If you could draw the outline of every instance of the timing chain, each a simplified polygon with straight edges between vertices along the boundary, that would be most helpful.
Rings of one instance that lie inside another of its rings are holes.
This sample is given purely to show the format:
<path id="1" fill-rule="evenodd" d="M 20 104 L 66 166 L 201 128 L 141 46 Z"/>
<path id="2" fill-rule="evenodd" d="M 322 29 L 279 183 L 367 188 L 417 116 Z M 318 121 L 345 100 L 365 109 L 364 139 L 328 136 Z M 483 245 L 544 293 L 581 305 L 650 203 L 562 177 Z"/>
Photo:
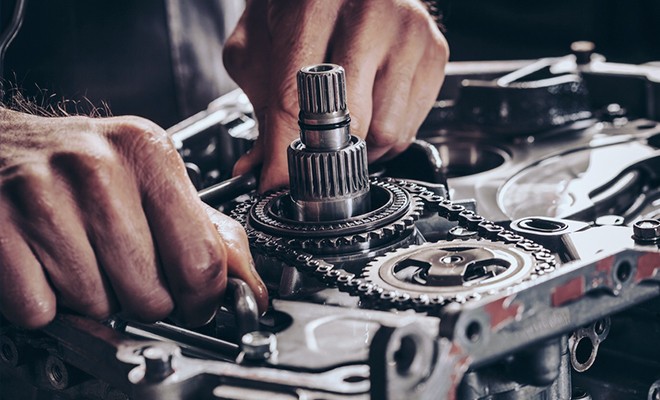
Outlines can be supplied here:
<path id="1" fill-rule="evenodd" d="M 313 276 L 328 286 L 361 298 L 364 306 L 376 309 L 412 309 L 422 312 L 428 312 L 453 302 L 463 302 L 480 298 L 480 294 L 476 293 L 465 298 L 444 298 L 440 296 L 433 297 L 425 295 L 415 296 L 397 291 L 389 291 L 356 275 L 303 251 L 291 247 L 286 238 L 277 238 L 249 227 L 247 221 L 250 207 L 256 203 L 258 198 L 254 197 L 238 205 L 231 215 L 245 227 L 251 247 L 261 254 L 278 259 L 288 265 L 296 268 L 303 273 Z M 475 232 L 480 238 L 517 247 L 530 254 L 536 262 L 533 272 L 524 280 L 532 280 L 556 269 L 556 257 L 543 246 L 488 220 L 463 206 L 436 194 L 424 186 L 403 180 L 383 177 L 384 182 L 395 184 L 405 189 L 413 196 L 422 200 L 426 212 L 435 212 L 441 217 L 457 223 L 460 227 Z"/>

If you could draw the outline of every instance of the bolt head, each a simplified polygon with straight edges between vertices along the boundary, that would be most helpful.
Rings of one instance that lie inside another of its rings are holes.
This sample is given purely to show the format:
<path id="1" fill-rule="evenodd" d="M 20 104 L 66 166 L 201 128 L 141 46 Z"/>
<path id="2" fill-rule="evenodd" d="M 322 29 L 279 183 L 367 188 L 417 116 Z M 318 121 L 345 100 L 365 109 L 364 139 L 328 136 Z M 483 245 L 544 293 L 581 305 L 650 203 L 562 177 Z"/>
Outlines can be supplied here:
<path id="1" fill-rule="evenodd" d="M 142 354 L 145 360 L 145 378 L 152 381 L 156 381 L 163 380 L 174 372 L 172 365 L 172 361 L 173 355 L 171 351 L 162 347 L 152 346 L 143 350 Z"/>
<path id="2" fill-rule="evenodd" d="M 641 242 L 653 243 L 660 239 L 660 221 L 656 219 L 646 219 L 638 221 L 633 224 L 633 237 L 636 241 Z"/>
<path id="3" fill-rule="evenodd" d="M 277 353 L 277 340 L 274 333 L 263 331 L 253 331 L 243 335 L 241 339 L 242 348 L 245 358 L 251 360 L 267 360 Z"/>

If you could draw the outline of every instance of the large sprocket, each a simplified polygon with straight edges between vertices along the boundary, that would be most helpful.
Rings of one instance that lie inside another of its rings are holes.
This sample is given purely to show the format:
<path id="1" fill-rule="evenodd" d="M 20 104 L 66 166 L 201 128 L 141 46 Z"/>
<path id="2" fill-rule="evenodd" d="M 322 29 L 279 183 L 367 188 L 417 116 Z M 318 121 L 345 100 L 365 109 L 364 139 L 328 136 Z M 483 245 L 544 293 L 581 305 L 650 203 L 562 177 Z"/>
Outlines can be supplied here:
<path id="1" fill-rule="evenodd" d="M 528 279 L 544 268 L 545 264 L 536 259 L 534 254 L 514 245 L 482 239 L 429 242 L 395 250 L 371 261 L 363 270 L 363 279 L 376 287 L 375 291 L 380 292 L 382 296 L 394 298 L 409 298 L 412 304 L 443 304 L 449 302 L 461 302 L 481 295 L 502 290 Z"/>

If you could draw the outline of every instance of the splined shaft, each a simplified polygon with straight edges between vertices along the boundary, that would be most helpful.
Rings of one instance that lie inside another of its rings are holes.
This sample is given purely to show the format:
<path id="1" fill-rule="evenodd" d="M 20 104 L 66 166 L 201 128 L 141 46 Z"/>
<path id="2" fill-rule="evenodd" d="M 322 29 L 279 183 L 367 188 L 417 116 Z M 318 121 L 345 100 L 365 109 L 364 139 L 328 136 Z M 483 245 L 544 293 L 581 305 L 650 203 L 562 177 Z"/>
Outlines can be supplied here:
<path id="1" fill-rule="evenodd" d="M 320 64 L 303 68 L 297 74 L 300 111 L 299 117 L 300 139 L 293 142 L 288 149 L 288 156 L 291 192 L 294 218 L 303 221 L 329 221 L 346 219 L 370 211 L 369 183 L 366 147 L 362 140 L 350 134 L 350 115 L 347 107 L 345 73 L 343 67 L 332 64 Z"/>

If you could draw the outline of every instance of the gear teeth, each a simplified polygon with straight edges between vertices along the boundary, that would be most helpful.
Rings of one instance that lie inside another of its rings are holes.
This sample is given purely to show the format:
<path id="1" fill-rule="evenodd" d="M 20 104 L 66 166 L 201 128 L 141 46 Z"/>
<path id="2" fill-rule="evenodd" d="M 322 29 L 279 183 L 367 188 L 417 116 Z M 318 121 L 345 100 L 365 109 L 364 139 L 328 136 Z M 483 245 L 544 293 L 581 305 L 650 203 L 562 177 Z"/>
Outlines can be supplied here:
<path id="1" fill-rule="evenodd" d="M 415 222 L 415 218 L 411 216 L 409 217 L 404 217 L 401 221 L 405 227 L 409 227 L 413 226 Z"/>
<path id="2" fill-rule="evenodd" d="M 289 173 L 291 177 L 291 194 L 294 199 L 309 201 L 323 201 L 341 199 L 369 192 L 368 168 L 365 141 L 355 138 L 352 145 L 334 152 L 307 152 L 300 140 L 296 141 L 288 148 L 289 166 Z"/>
<path id="3" fill-rule="evenodd" d="M 369 238 L 369 234 L 367 233 L 362 233 L 355 236 L 358 242 L 363 243 L 364 243 L 368 242 Z"/>
<path id="4" fill-rule="evenodd" d="M 452 240 L 446 240 L 437 242 L 431 242 L 400 248 L 375 258 L 364 267 L 361 274 L 364 280 L 370 282 L 376 287 L 382 289 L 383 293 L 390 293 L 385 297 L 390 298 L 392 292 L 397 292 L 402 295 L 408 295 L 406 299 L 400 298 L 400 301 L 390 300 L 389 307 L 400 309 L 412 308 L 418 311 L 431 311 L 452 302 L 461 304 L 479 299 L 491 291 L 488 287 L 491 283 L 486 283 L 481 287 L 458 286 L 453 295 L 445 297 L 440 293 L 433 293 L 433 289 L 420 285 L 420 290 L 410 289 L 402 285 L 409 285 L 413 282 L 401 281 L 401 285 L 397 284 L 398 279 L 392 272 L 396 265 L 394 263 L 406 258 L 414 256 L 421 248 L 425 251 L 434 251 L 434 246 L 448 245 Z M 548 273 L 539 267 L 540 263 L 531 252 L 527 252 L 506 243 L 479 238 L 475 239 L 460 240 L 461 243 L 466 243 L 467 248 L 471 248 L 471 242 L 483 248 L 491 248 L 495 251 L 511 255 L 504 257 L 515 257 L 521 263 L 512 265 L 513 271 L 511 277 L 497 283 L 498 291 L 504 290 L 508 287 L 517 285 L 531 279 L 535 276 Z M 382 303 L 384 300 L 381 296 L 378 300 Z M 507 285 L 507 279 L 511 279 Z M 421 288 L 425 288 L 423 292 Z"/>

